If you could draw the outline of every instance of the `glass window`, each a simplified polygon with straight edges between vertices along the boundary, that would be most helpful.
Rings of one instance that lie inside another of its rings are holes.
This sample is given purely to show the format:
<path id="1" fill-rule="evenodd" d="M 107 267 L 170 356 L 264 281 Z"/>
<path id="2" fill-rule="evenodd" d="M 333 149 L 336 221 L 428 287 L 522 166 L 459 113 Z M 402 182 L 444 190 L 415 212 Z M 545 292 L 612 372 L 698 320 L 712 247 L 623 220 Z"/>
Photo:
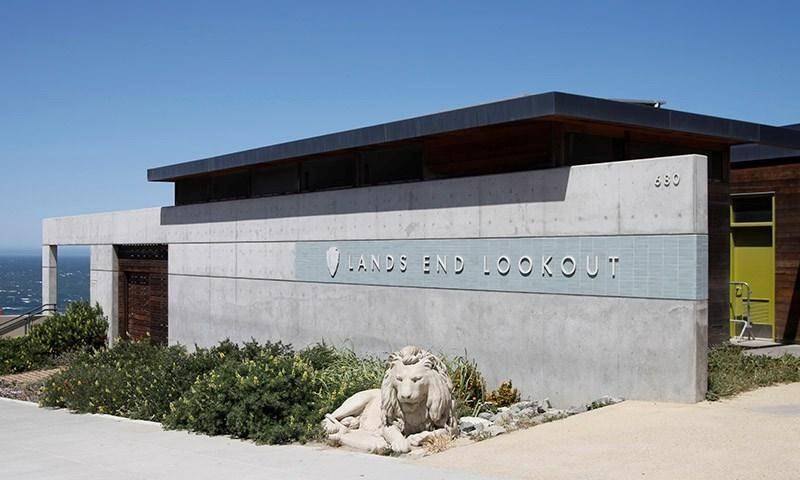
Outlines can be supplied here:
<path id="1" fill-rule="evenodd" d="M 768 222 L 772 221 L 772 195 L 746 195 L 744 196 L 733 196 L 731 200 L 733 211 L 733 223 L 762 222 Z"/>

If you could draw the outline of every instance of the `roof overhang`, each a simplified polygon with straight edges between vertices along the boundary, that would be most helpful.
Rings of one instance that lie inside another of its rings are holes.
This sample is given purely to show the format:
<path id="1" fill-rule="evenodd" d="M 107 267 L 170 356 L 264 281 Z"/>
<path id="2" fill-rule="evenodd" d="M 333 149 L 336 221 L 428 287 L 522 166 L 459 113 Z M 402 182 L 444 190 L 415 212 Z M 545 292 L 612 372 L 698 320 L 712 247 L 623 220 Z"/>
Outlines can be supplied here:
<path id="1" fill-rule="evenodd" d="M 412 139 L 469 129 L 527 120 L 568 119 L 579 121 L 603 123 L 701 136 L 717 139 L 733 145 L 751 143 L 800 150 L 800 131 L 785 128 L 647 106 L 558 92 L 549 92 L 474 106 L 335 133 L 192 161 L 148 169 L 148 181 L 174 181 L 179 178 L 250 166 L 295 158 Z"/>
<path id="2" fill-rule="evenodd" d="M 800 157 L 800 150 L 769 145 L 753 143 L 754 144 L 747 144 L 734 146 L 731 150 L 731 162 L 737 163 L 744 162 L 773 161 L 779 161 L 794 157 Z M 782 128 L 800 131 L 800 124 L 787 125 Z"/>

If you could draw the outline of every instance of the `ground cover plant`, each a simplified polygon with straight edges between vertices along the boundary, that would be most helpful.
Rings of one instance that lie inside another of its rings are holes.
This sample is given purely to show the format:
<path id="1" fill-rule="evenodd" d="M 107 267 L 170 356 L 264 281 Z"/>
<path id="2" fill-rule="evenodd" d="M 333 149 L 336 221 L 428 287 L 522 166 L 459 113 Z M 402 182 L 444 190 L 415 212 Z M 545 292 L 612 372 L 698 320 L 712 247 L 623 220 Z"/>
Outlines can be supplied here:
<path id="1" fill-rule="evenodd" d="M 146 342 L 119 342 L 110 348 L 76 355 L 66 369 L 53 377 L 45 385 L 40 401 L 43 406 L 65 408 L 84 413 L 104 413 L 162 422 L 166 428 L 179 429 L 214 435 L 228 435 L 264 443 L 284 443 L 321 438 L 321 422 L 325 413 L 331 412 L 350 396 L 362 390 L 380 387 L 386 366 L 384 360 L 321 344 L 297 351 L 282 343 L 260 343 L 253 341 L 238 345 L 226 340 L 211 349 L 199 348 L 190 353 L 182 346 L 159 346 Z M 461 356 L 447 362 L 454 379 L 456 403 L 470 412 L 484 403 L 484 382 L 475 362 Z"/>
<path id="2" fill-rule="evenodd" d="M 50 367 L 56 364 L 59 357 L 67 353 L 80 350 L 102 348 L 105 344 L 108 324 L 99 305 L 93 307 L 87 302 L 71 302 L 64 313 L 57 313 L 48 317 L 40 323 L 32 327 L 28 335 L 14 338 L 0 338 L 0 375 Z"/>
<path id="3" fill-rule="evenodd" d="M 789 355 L 785 355 L 779 358 L 774 358 L 761 355 L 745 355 L 743 348 L 729 345 L 725 345 L 712 348 L 709 353 L 708 362 L 708 388 L 706 396 L 707 400 L 716 400 L 761 387 L 782 383 L 795 382 L 800 381 L 800 358 Z"/>

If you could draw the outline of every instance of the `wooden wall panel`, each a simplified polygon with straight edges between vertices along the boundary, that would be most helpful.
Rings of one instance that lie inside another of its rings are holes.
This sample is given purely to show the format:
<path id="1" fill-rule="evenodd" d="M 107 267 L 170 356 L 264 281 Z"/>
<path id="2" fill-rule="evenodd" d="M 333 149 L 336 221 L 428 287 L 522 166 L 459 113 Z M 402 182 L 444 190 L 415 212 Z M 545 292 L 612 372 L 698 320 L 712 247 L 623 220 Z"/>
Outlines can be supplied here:
<path id="1" fill-rule="evenodd" d="M 780 341 L 791 343 L 800 341 L 800 332 L 798 326 L 800 319 L 800 159 L 793 158 L 778 162 L 751 162 L 734 166 L 731 171 L 731 193 L 744 193 L 775 192 L 775 253 L 776 259 L 775 298 L 775 316 L 776 338 Z"/>
<path id="2" fill-rule="evenodd" d="M 709 273 L 708 335 L 709 345 L 716 345 L 726 342 L 729 338 L 729 282 L 730 250 L 729 246 L 730 224 L 730 214 L 729 183 L 721 181 L 709 180 L 708 189 Z"/>
<path id="3" fill-rule="evenodd" d="M 129 258 L 119 258 L 119 311 L 120 331 L 123 337 L 135 340 L 149 339 L 158 344 L 166 344 L 168 340 L 168 286 L 167 259 Z"/>

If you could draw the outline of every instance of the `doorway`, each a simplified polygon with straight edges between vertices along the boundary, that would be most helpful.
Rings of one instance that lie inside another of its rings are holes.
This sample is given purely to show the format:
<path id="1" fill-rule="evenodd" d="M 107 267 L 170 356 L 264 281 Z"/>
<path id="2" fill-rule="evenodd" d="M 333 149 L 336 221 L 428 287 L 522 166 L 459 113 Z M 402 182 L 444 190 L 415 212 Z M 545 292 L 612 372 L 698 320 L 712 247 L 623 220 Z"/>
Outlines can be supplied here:
<path id="1" fill-rule="evenodd" d="M 730 256 L 731 304 L 732 318 L 748 316 L 751 323 L 753 337 L 775 339 L 774 313 L 775 293 L 775 249 L 774 194 L 769 193 L 735 195 L 731 196 L 731 227 Z M 731 337 L 740 334 L 743 323 L 731 322 Z"/>
<path id="2" fill-rule="evenodd" d="M 166 245 L 117 245 L 116 249 L 119 266 L 119 332 L 122 339 L 141 340 L 148 339 L 154 343 L 165 345 L 168 341 L 168 249 Z"/>

